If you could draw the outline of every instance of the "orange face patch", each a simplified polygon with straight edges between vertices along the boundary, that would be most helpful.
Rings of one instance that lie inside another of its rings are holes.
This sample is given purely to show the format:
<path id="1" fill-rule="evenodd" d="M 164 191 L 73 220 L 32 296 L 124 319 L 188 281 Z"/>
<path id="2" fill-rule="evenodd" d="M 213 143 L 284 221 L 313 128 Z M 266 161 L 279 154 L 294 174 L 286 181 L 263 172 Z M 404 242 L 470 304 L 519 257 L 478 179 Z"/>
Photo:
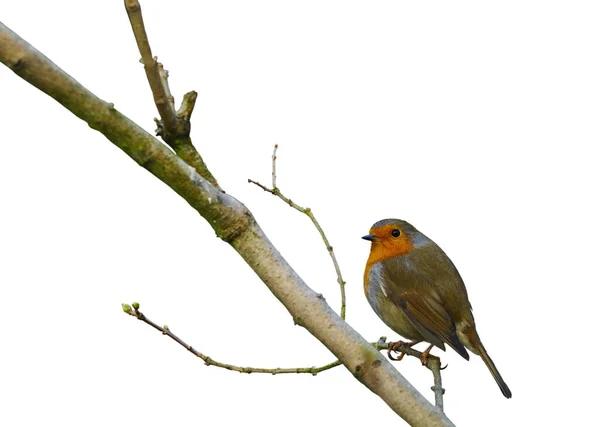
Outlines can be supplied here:
<path id="1" fill-rule="evenodd" d="M 372 228 L 369 233 L 377 237 L 372 244 L 370 262 L 372 257 L 378 259 L 371 261 L 374 263 L 395 256 L 408 254 L 413 249 L 413 245 L 410 239 L 398 225 L 388 224 L 378 228 Z M 392 234 L 394 230 L 400 230 L 400 235 L 396 237 Z"/>
<path id="2" fill-rule="evenodd" d="M 414 247 L 411 240 L 398 225 L 389 224 L 379 227 L 370 229 L 370 233 L 376 237 L 372 242 L 371 247 L 371 251 L 367 263 L 364 276 L 364 283 L 366 288 L 368 280 L 368 275 L 372 265 L 392 257 L 407 255 Z M 394 237 L 392 233 L 396 229 L 400 230 L 399 237 Z"/>

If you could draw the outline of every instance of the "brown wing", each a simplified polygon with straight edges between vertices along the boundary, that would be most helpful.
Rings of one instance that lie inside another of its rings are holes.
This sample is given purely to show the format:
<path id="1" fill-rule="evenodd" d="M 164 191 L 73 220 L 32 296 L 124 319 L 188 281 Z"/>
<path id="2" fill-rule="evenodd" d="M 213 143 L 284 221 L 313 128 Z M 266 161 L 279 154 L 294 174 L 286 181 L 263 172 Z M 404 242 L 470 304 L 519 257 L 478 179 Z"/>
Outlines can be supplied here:
<path id="1" fill-rule="evenodd" d="M 406 264 L 407 260 L 398 258 L 384 260 L 384 273 L 386 277 L 386 293 L 390 298 L 404 313 L 412 324 L 428 342 L 440 348 L 445 350 L 444 342 L 448 344 L 463 357 L 468 360 L 469 355 L 464 346 L 457 337 L 454 321 L 439 295 L 432 284 L 420 273 L 418 268 Z"/>
<path id="2" fill-rule="evenodd" d="M 400 307 L 416 329 L 420 332 L 427 341 L 444 350 L 444 342 L 448 344 L 464 358 L 469 360 L 469 355 L 465 348 L 459 340 L 457 336 L 454 323 L 445 307 L 438 301 L 436 295 L 424 296 L 411 292 L 404 292 L 399 295 L 398 301 L 393 298 L 394 303 Z"/>

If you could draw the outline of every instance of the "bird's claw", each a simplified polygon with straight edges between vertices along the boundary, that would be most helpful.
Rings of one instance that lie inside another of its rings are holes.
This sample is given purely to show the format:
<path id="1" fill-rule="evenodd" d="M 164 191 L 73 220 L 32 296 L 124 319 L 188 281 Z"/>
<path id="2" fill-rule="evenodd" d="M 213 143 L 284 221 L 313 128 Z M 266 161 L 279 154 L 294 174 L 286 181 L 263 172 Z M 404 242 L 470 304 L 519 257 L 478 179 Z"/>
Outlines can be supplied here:
<path id="1" fill-rule="evenodd" d="M 390 342 L 388 345 L 388 351 L 387 349 L 388 358 L 393 361 L 401 361 L 406 353 L 404 350 L 413 346 L 419 342 L 417 341 L 408 343 L 401 341 L 397 341 L 395 342 Z M 399 357 L 394 357 L 391 353 L 392 351 L 396 353 L 401 353 Z"/>
<path id="2" fill-rule="evenodd" d="M 392 350 L 390 349 L 388 349 L 387 354 L 389 359 L 393 361 L 401 361 L 403 358 L 405 354 L 406 353 L 401 353 L 399 357 L 394 357 L 391 353 Z"/>

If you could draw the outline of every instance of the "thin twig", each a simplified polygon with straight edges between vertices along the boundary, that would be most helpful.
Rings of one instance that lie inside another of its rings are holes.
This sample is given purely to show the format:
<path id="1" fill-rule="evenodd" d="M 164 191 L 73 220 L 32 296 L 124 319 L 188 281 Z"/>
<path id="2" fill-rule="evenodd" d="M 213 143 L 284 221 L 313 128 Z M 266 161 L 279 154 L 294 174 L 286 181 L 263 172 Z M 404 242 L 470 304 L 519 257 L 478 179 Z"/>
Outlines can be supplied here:
<path id="1" fill-rule="evenodd" d="M 276 181 L 276 161 L 277 157 L 276 155 L 278 147 L 278 144 L 275 144 L 274 147 L 272 157 L 272 187 L 273 189 L 277 188 Z"/>
<path id="2" fill-rule="evenodd" d="M 248 182 L 256 185 L 265 191 L 270 193 L 278 197 L 291 207 L 308 216 L 319 233 L 323 241 L 332 260 L 336 273 L 341 295 L 341 305 L 340 316 L 345 320 L 346 314 L 346 307 L 345 282 L 342 277 L 341 270 L 337 261 L 333 248 L 330 244 L 322 228 L 309 207 L 305 208 L 295 203 L 290 199 L 284 196 L 276 184 L 276 156 L 278 145 L 275 144 L 272 156 L 272 188 L 269 188 L 254 180 L 248 179 Z"/>
<path id="3" fill-rule="evenodd" d="M 441 363 L 439 358 L 435 357 L 430 357 L 427 362 L 427 366 L 431 371 L 433 375 L 434 380 L 434 384 L 431 388 L 435 395 L 435 405 L 443 411 L 443 397 L 445 390 L 442 386 L 441 367 Z"/>
<path id="4" fill-rule="evenodd" d="M 296 374 L 305 373 L 315 375 L 319 373 L 341 365 L 340 360 L 318 367 L 292 368 L 266 368 L 244 367 L 219 362 L 200 352 L 185 342 L 171 331 L 166 324 L 162 327 L 146 317 L 143 313 L 139 311 L 139 303 L 133 303 L 132 306 L 123 303 L 122 307 L 124 312 L 144 322 L 172 339 L 190 352 L 204 361 L 205 365 L 210 366 L 214 366 L 242 373 L 265 373 L 274 375 L 281 374 L 298 373 Z"/>

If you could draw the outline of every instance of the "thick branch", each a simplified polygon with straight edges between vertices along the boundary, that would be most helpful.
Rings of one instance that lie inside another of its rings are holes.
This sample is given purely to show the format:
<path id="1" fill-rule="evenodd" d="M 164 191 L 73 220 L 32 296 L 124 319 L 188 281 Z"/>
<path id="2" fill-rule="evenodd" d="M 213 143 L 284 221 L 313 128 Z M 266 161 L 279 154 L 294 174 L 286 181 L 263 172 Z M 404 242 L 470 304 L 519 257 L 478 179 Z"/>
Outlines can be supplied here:
<path id="1" fill-rule="evenodd" d="M 379 396 L 398 414 L 413 426 L 449 426 L 453 425 L 443 412 L 429 403 L 384 357 L 331 309 L 322 297 L 309 288 L 270 242 L 245 206 L 234 198 L 221 192 L 156 139 L 115 109 L 113 105 L 98 98 L 17 35 L 0 23 L 0 60 L 18 75 L 50 96 L 101 133 L 138 163 L 174 190 L 205 218 L 220 238 L 227 242 L 236 250 L 292 315 L 296 322 L 304 327 L 327 347 L 359 381 Z"/>

